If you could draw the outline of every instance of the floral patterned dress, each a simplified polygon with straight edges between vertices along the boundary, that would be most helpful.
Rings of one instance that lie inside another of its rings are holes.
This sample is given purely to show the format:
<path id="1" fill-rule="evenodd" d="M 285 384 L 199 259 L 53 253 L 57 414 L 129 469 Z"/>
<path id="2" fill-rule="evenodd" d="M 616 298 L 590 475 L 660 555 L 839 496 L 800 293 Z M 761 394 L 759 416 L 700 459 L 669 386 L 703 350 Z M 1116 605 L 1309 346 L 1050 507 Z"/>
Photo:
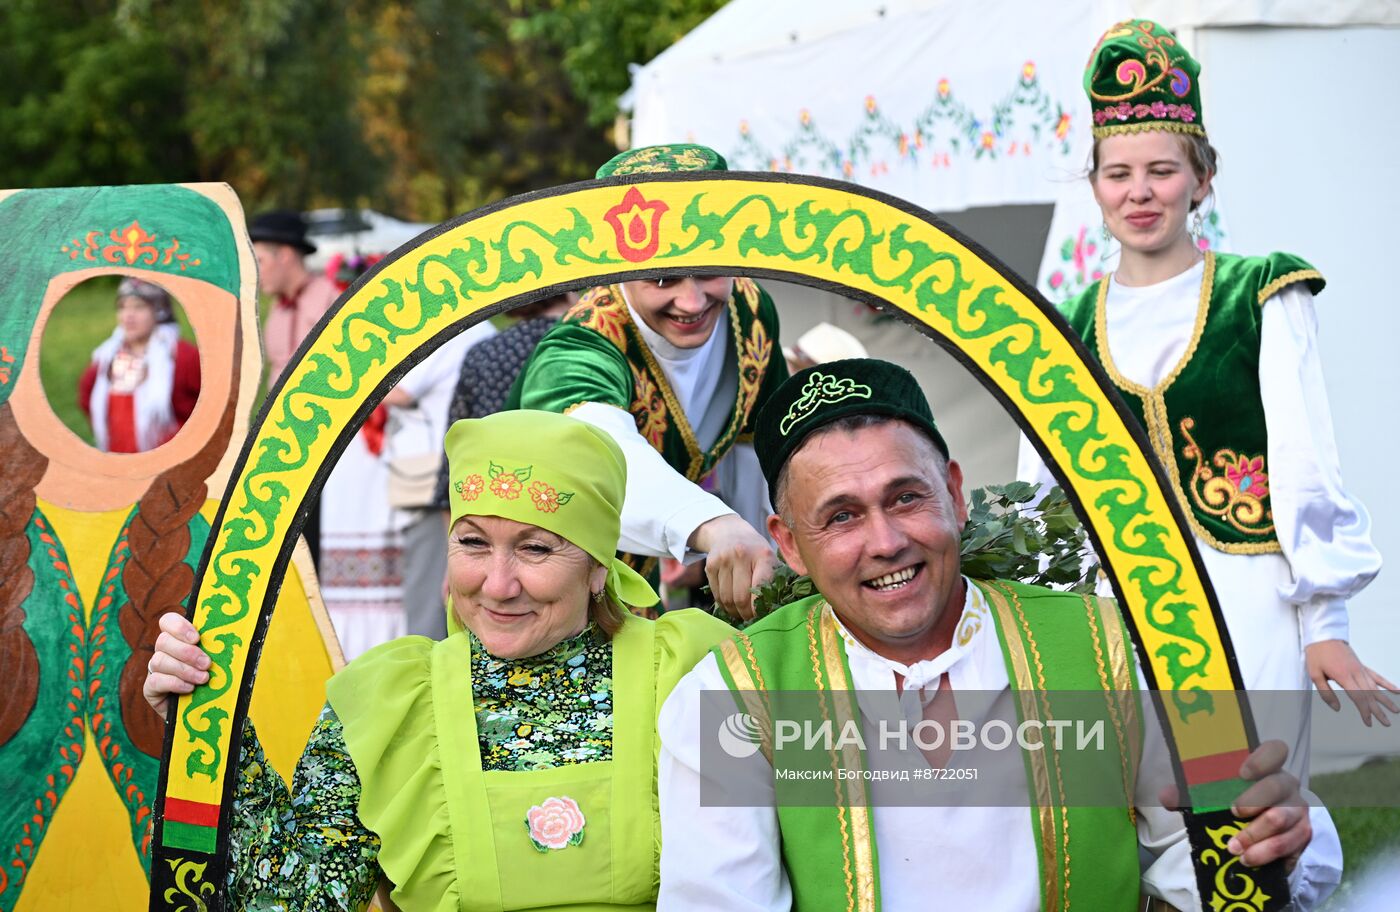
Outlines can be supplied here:
<path id="1" fill-rule="evenodd" d="M 253 727 L 246 720 L 230 832 L 230 908 L 316 912 L 363 909 L 369 902 L 382 876 L 377 861 L 380 838 L 361 824 L 357 815 L 361 783 L 347 748 L 340 720 L 328 705 L 320 716 L 295 771 L 291 790 L 267 763 Z M 483 770 L 526 771 L 612 759 L 612 648 L 609 639 L 592 626 L 535 658 L 506 660 L 493 657 L 471 636 L 471 675 Z"/>

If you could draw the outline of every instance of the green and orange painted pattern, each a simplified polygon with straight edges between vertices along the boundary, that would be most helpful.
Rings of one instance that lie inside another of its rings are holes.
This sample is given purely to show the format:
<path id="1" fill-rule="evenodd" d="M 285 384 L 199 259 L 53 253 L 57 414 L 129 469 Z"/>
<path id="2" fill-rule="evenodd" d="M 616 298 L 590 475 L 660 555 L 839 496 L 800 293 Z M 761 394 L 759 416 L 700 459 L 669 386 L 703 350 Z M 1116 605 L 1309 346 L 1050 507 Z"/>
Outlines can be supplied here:
<path id="1" fill-rule="evenodd" d="M 46 770 L 34 780 L 42 785 L 32 799 L 32 813 L 25 804 L 18 818 L 7 821 L 6 840 L 12 842 L 0 867 L 0 912 L 13 908 L 54 813 L 73 780 L 85 752 L 84 735 L 86 632 L 76 585 L 64 549 L 37 509 L 30 522 L 31 560 L 47 561 L 55 572 L 62 599 L 62 611 L 66 612 L 65 645 L 70 658 L 64 671 L 66 698 L 64 702 L 67 717 L 54 741 L 56 755 L 45 759 Z"/>
<path id="2" fill-rule="evenodd" d="M 1179 757 L 1206 784 L 1250 741 L 1239 703 L 1211 696 L 1237 688 L 1222 643 L 1224 633 L 1165 493 L 1127 424 L 1100 389 L 1099 373 L 1034 301 L 966 245 L 919 216 L 853 188 L 812 181 L 688 175 L 681 179 L 600 185 L 517 202 L 452 225 L 388 262 L 338 306 L 270 404 L 240 465 L 197 595 L 195 616 L 212 659 L 211 682 L 180 702 L 166 795 L 168 806 L 198 809 L 202 819 L 221 802 L 229 764 L 232 724 L 255 630 L 272 587 L 271 570 L 290 539 L 292 519 L 340 433 L 353 424 L 395 369 L 453 324 L 511 297 L 659 268 L 810 277 L 853 293 L 885 300 L 945 339 L 1000 393 L 1063 470 L 1124 593 L 1125 605 L 1164 700 Z M 169 821 L 198 825 L 175 815 L 166 819 L 165 846 L 196 849 Z"/>
<path id="3" fill-rule="evenodd" d="M 120 728 L 113 728 L 111 714 L 118 711 L 117 704 L 108 705 L 108 694 L 116 694 L 121 663 L 113 663 L 110 676 L 105 658 L 111 617 L 126 597 L 119 581 L 129 553 L 128 538 L 129 518 L 115 545 L 101 584 L 89 627 L 88 640 L 89 652 L 88 723 L 103 764 L 131 819 L 133 839 L 143 866 L 150 867 L 151 803 L 138 783 L 131 760 L 134 750 Z M 150 781 L 148 776 L 141 776 L 142 781 Z M 143 765 L 149 766 L 150 760 L 143 760 Z M 122 760 L 125 749 L 127 760 Z"/>
<path id="4" fill-rule="evenodd" d="M 49 821 L 74 777 L 85 754 L 84 730 L 90 728 L 99 756 L 131 819 L 133 844 L 143 865 L 150 865 L 151 801 L 136 780 L 151 781 L 154 777 L 154 759 L 141 757 L 138 761 L 151 768 L 140 776 L 131 763 L 135 750 L 120 727 L 119 710 L 108 702 L 108 694 L 116 692 L 115 672 L 109 676 L 106 655 L 110 619 L 121 597 L 120 577 L 128 552 L 125 526 L 115 545 L 100 586 L 99 596 L 91 619 L 86 620 L 64 549 L 38 509 L 31 520 L 34 554 L 42 553 L 51 566 L 66 615 L 64 651 L 68 652 L 64 707 L 66 712 L 52 769 L 42 775 L 43 791 L 33 801 L 34 813 L 19 821 L 10 855 L 0 873 L 0 912 L 4 911 L 8 888 L 19 889 L 44 837 Z M 118 712 L 118 726 L 113 726 L 112 712 Z"/>

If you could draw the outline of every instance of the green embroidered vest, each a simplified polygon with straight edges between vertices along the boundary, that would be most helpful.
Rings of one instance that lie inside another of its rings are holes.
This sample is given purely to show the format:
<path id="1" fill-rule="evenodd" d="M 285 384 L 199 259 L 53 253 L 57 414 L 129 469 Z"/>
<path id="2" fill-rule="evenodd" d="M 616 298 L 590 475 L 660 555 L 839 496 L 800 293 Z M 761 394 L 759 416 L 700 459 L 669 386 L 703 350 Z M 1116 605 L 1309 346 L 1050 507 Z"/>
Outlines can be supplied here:
<path id="1" fill-rule="evenodd" d="M 1136 708 L 1136 677 L 1131 645 L 1113 601 L 998 581 L 977 583 L 990 607 L 1020 721 L 1055 719 L 1054 691 L 1103 692 L 1112 724 L 1101 759 L 1122 775 L 1124 794 L 1130 797 L 1141 747 L 1141 729 Z M 1059 753 L 1049 749 L 1022 752 L 1041 882 L 1041 909 L 1133 910 L 1138 900 L 1140 875 L 1134 811 L 1131 807 L 1077 807 L 1064 804 Z M 818 595 L 785 606 L 712 650 L 739 707 L 759 721 L 760 731 L 772 732 L 766 694 L 776 691 L 815 691 L 823 695 L 822 713 L 829 713 L 838 732 L 857 712 L 843 638 L 824 599 Z M 783 857 L 792 890 L 794 910 L 874 912 L 880 908 L 879 863 L 868 790 L 861 779 L 837 781 L 841 801 L 825 807 L 777 807 Z M 846 745 L 831 760 L 848 770 L 865 768 L 860 750 Z"/>
<path id="2" fill-rule="evenodd" d="M 738 278 L 729 301 L 727 323 L 737 357 L 738 383 L 729 422 L 710 448 L 702 449 L 687 415 L 683 411 L 663 371 L 633 321 L 618 286 L 593 287 L 543 338 L 517 377 L 505 406 L 566 413 L 590 401 L 614 406 L 632 413 L 639 433 L 661 454 L 669 465 L 689 480 L 699 483 L 735 444 L 750 434 L 756 412 L 788 374 L 778 340 L 778 317 L 771 298 L 753 280 Z M 655 562 L 624 555 L 634 567 L 648 573 Z"/>
<path id="3" fill-rule="evenodd" d="M 343 723 L 347 747 L 360 780 L 359 819 L 382 838 L 378 862 L 393 887 L 391 897 L 401 909 L 462 910 L 566 910 L 579 912 L 656 906 L 660 839 L 656 792 L 657 760 L 656 714 L 675 684 L 717 642 L 733 632 L 725 623 L 694 608 L 670 613 L 657 622 L 629 616 L 612 641 L 613 720 L 612 759 L 527 771 L 483 771 L 470 673 L 471 645 L 465 631 L 436 642 L 423 637 L 403 637 L 370 650 L 331 679 L 327 689 L 329 702 Z"/>
<path id="4" fill-rule="evenodd" d="M 1109 374 L 1123 399 L 1145 429 L 1197 536 L 1218 550 L 1229 553 L 1264 553 L 1281 551 L 1275 531 L 1269 493 L 1267 454 L 1268 444 L 1258 376 L 1263 303 L 1282 288 L 1304 281 L 1315 295 L 1325 286 L 1321 275 L 1301 259 L 1281 252 L 1257 258 L 1207 252 L 1194 332 L 1182 361 L 1157 387 L 1150 389 L 1127 379 L 1113 362 L 1106 337 L 1106 303 L 1111 274 L 1061 306 L 1066 319 Z"/>

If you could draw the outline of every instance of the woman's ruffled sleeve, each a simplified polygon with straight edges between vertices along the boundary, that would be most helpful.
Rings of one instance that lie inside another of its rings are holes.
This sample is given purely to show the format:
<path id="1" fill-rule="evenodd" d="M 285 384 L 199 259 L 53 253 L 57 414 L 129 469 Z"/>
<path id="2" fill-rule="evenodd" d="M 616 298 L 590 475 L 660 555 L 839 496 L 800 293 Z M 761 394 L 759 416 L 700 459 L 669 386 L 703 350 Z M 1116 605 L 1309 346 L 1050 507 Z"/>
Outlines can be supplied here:
<path id="1" fill-rule="evenodd" d="M 379 838 L 359 821 L 356 810 L 360 792 L 358 774 L 345 746 L 341 724 L 329 706 L 320 715 L 296 770 L 291 791 L 268 764 L 251 722 L 245 722 L 230 828 L 230 854 L 229 891 L 231 907 L 322 912 L 360 910 L 367 906 L 382 876 L 377 861 Z"/>
<path id="2" fill-rule="evenodd" d="M 460 693 L 455 706 L 452 694 L 435 694 L 433 684 L 434 642 L 424 637 L 405 637 L 381 645 L 358 658 L 328 682 L 328 700 L 343 721 L 346 747 L 361 773 L 357 812 L 362 823 L 385 838 L 377 858 L 387 880 L 395 886 L 390 897 L 402 908 L 445 910 L 458 908 L 457 864 L 436 719 L 435 696 L 448 700 L 447 713 L 472 712 L 467 687 L 470 653 L 462 633 L 436 645 L 447 650 L 446 661 L 460 661 Z"/>
<path id="3" fill-rule="evenodd" d="M 1371 540 L 1369 513 L 1343 486 L 1317 342 L 1317 321 L 1312 294 L 1301 284 L 1289 284 L 1264 303 L 1261 334 L 1260 387 L 1268 434 L 1268 460 L 1272 468 L 1269 480 L 1276 532 L 1291 571 L 1291 581 L 1280 587 L 1279 596 L 1299 606 L 1304 645 L 1328 639 L 1348 639 L 1345 601 L 1363 589 L 1380 569 L 1382 559 Z"/>

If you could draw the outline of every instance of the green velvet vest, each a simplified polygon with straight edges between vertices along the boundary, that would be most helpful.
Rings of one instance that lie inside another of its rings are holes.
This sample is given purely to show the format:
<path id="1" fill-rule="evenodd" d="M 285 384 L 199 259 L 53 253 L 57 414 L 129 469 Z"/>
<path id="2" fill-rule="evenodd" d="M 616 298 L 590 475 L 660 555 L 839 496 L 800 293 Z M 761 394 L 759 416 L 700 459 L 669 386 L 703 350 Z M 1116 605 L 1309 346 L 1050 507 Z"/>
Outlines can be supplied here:
<path id="1" fill-rule="evenodd" d="M 737 278 L 728 307 L 728 325 L 737 359 L 738 384 L 729 422 L 710 448 L 704 450 L 659 364 L 634 323 L 617 286 L 592 288 L 543 338 L 518 375 L 508 397 L 506 408 L 526 408 L 565 413 L 590 401 L 630 411 L 639 432 L 677 472 L 698 483 L 738 441 L 750 434 L 757 411 L 788 374 L 778 339 L 778 316 L 771 298 L 753 280 Z M 628 560 L 635 567 L 649 573 L 651 561 Z"/>
<path id="2" fill-rule="evenodd" d="M 1134 415 L 1146 430 L 1154 450 L 1165 468 L 1195 534 L 1218 551 L 1251 554 L 1281 551 L 1272 516 L 1267 463 L 1268 440 L 1258 377 L 1263 302 L 1286 286 L 1303 281 L 1315 295 L 1325 286 L 1321 275 L 1302 259 L 1281 252 L 1253 258 L 1207 252 L 1194 332 L 1182 361 L 1157 387 L 1149 389 L 1126 378 L 1113 361 L 1106 337 L 1106 304 L 1111 275 L 1105 277 L 1062 306 L 1065 317 L 1105 369 Z"/>
<path id="3" fill-rule="evenodd" d="M 1003 581 L 977 583 L 990 609 L 1021 721 L 1055 719 L 1054 691 L 1103 692 L 1106 716 L 1113 720 L 1101 759 L 1123 777 L 1124 794 L 1130 797 L 1141 748 L 1141 726 L 1136 707 L 1136 677 L 1131 645 L 1114 602 Z M 1066 806 L 1058 752 L 1049 748 L 1022 752 L 1040 875 L 1042 909 L 1133 910 L 1138 902 L 1140 875 L 1133 808 Z M 712 650 L 739 707 L 759 721 L 760 731 L 771 732 L 766 696 L 769 691 L 814 691 L 823 695 L 822 713 L 834 719 L 837 731 L 858 715 L 843 638 L 824 599 L 818 595 L 785 606 Z M 793 909 L 874 912 L 880 908 L 880 877 L 872 813 L 863 779 L 838 781 L 840 801 L 824 807 L 778 807 L 781 848 L 793 895 Z M 846 769 L 865 768 L 861 751 L 848 746 L 831 760 Z M 1007 859 L 1012 867 L 1028 860 Z"/>

